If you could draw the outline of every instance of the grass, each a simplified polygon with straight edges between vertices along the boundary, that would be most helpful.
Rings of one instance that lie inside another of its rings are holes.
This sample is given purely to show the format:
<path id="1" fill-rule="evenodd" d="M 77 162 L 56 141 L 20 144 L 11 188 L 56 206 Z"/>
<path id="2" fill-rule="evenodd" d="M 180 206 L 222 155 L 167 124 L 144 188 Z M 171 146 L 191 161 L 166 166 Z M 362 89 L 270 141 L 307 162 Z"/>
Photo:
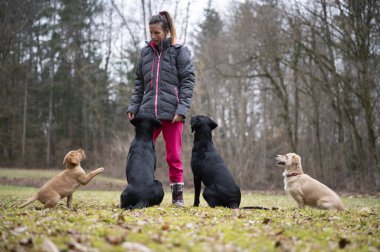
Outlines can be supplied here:
<path id="1" fill-rule="evenodd" d="M 44 210 L 38 201 L 21 210 L 15 207 L 36 192 L 37 188 L 0 185 L 0 251 L 52 251 L 50 246 L 55 246 L 61 251 L 150 251 L 212 251 L 337 251 L 343 248 L 348 251 L 380 251 L 380 202 L 379 198 L 363 197 L 344 197 L 343 202 L 350 211 L 344 212 L 325 211 L 308 208 L 300 210 L 295 208 L 295 203 L 286 195 L 272 195 L 248 192 L 243 192 L 241 207 L 253 205 L 279 208 L 271 211 L 257 210 L 234 210 L 222 208 L 209 208 L 202 198 L 200 207 L 192 207 L 193 189 L 187 189 L 185 196 L 186 208 L 177 208 L 170 205 L 170 192 L 166 192 L 164 200 L 160 206 L 131 211 L 123 211 L 118 207 L 120 191 L 97 191 L 79 190 L 74 194 L 73 209 L 68 209 L 62 200 L 58 206 L 52 209 Z"/>
<path id="2" fill-rule="evenodd" d="M 52 170 L 30 169 L 22 169 L 4 168 L 0 168 L 0 177 L 15 178 L 27 178 L 31 179 L 32 178 L 45 179 L 47 180 L 60 173 L 63 170 Z M 108 177 L 102 175 L 98 175 L 100 176 L 97 176 L 97 180 L 119 184 L 125 185 L 125 180 L 123 179 L 119 179 Z"/>
<path id="3" fill-rule="evenodd" d="M 43 242 L 46 237 L 62 251 L 74 250 L 81 251 L 125 251 L 128 246 L 138 243 L 154 251 L 174 250 L 184 251 L 272 251 L 276 249 L 294 251 L 321 251 L 338 250 L 341 246 L 350 251 L 378 251 L 380 247 L 379 214 L 380 208 L 378 199 L 368 198 L 343 198 L 350 212 L 336 212 L 311 209 L 297 210 L 293 203 L 287 195 L 261 195 L 249 193 L 243 195 L 242 206 L 255 204 L 268 207 L 281 206 L 279 210 L 234 210 L 222 208 L 208 208 L 203 200 L 199 208 L 190 206 L 194 194 L 186 192 L 185 199 L 188 207 L 182 209 L 171 206 L 168 191 L 161 206 L 132 211 L 123 211 L 118 208 L 120 192 L 110 191 L 77 191 L 74 195 L 74 209 L 67 209 L 63 200 L 57 208 L 45 210 L 41 209 L 41 204 L 37 202 L 23 209 L 17 209 L 16 206 L 34 193 L 37 189 L 12 186 L 0 186 L 1 203 L 0 228 L 3 239 L 0 243 L 0 251 L 40 251 L 44 248 Z M 364 207 L 369 207 L 373 213 L 359 211 Z"/>

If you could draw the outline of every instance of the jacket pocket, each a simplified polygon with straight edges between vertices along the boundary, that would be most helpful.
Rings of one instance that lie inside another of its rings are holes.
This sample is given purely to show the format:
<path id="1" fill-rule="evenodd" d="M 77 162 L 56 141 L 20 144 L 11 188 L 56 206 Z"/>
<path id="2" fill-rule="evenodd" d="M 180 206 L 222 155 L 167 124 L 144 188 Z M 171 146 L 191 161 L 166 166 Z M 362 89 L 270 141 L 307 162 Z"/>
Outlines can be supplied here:
<path id="1" fill-rule="evenodd" d="M 167 54 L 169 61 L 170 67 L 173 68 L 175 67 L 176 63 L 176 55 L 171 53 L 169 53 Z"/>

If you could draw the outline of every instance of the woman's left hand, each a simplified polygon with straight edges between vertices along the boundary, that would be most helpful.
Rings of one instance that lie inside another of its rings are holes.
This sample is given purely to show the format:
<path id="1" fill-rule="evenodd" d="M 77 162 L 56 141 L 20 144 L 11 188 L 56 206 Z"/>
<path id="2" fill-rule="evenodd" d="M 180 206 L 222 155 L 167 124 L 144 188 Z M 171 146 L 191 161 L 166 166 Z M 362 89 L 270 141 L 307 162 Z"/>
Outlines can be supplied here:
<path id="1" fill-rule="evenodd" d="M 175 114 L 174 119 L 173 117 L 172 123 L 179 122 L 183 121 L 184 120 L 184 116 L 177 114 Z"/>

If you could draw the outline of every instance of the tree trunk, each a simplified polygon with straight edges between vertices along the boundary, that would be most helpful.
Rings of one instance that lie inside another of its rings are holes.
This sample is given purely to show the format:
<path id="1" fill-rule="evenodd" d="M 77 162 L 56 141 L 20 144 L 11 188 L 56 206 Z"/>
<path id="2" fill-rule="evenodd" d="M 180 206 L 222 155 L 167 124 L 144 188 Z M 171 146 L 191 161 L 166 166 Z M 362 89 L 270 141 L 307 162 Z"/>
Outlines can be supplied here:
<path id="1" fill-rule="evenodd" d="M 49 98 L 48 113 L 47 130 L 46 139 L 47 143 L 46 148 L 46 165 L 49 169 L 50 168 L 51 160 L 51 146 L 52 130 L 53 110 L 53 97 L 54 77 L 54 59 L 52 55 L 51 60 L 50 78 L 49 91 Z"/>
<path id="2" fill-rule="evenodd" d="M 143 18 L 144 30 L 144 34 L 145 40 L 148 40 L 147 33 L 146 17 L 145 6 L 145 0 L 141 0 L 142 10 Z"/>
<path id="3" fill-rule="evenodd" d="M 25 154 L 26 136 L 26 132 L 27 116 L 28 98 L 28 83 L 29 79 L 27 76 L 24 81 L 24 93 L 23 112 L 23 116 L 22 135 L 22 160 L 25 161 Z"/>

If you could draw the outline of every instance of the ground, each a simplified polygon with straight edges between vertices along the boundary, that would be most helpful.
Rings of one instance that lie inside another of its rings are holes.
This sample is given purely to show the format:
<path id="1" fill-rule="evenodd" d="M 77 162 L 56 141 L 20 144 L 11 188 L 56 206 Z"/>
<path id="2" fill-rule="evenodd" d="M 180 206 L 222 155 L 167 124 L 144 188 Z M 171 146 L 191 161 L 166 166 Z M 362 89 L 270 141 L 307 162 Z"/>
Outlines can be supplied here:
<path id="1" fill-rule="evenodd" d="M 200 207 L 192 207 L 193 191 L 189 187 L 185 194 L 185 208 L 177 208 L 170 205 L 170 192 L 166 191 L 163 203 L 159 206 L 133 211 L 124 211 L 118 208 L 120 190 L 109 190 L 101 182 L 110 183 L 114 186 L 123 188 L 125 181 L 99 177 L 92 182 L 100 183 L 97 191 L 80 189 L 74 194 L 73 208 L 68 210 L 63 201 L 53 209 L 43 210 L 40 202 L 35 202 L 31 205 L 20 210 L 16 206 L 35 193 L 38 188 L 4 184 L 5 179 L 16 178 L 12 181 L 23 182 L 23 177 L 34 178 L 38 182 L 42 174 L 47 177 L 55 174 L 34 171 L 32 176 L 28 171 L 0 169 L 0 179 L 3 183 L 0 187 L 0 251 L 57 251 L 57 247 L 61 251 L 277 251 L 331 251 L 343 249 L 350 251 L 380 251 L 380 200 L 378 196 L 344 195 L 343 201 L 349 211 L 338 212 L 319 210 L 308 208 L 300 210 L 296 208 L 296 204 L 284 193 L 273 194 L 266 192 L 257 192 L 243 191 L 241 206 L 265 206 L 271 210 L 234 210 L 223 208 L 209 208 L 202 198 Z"/>

